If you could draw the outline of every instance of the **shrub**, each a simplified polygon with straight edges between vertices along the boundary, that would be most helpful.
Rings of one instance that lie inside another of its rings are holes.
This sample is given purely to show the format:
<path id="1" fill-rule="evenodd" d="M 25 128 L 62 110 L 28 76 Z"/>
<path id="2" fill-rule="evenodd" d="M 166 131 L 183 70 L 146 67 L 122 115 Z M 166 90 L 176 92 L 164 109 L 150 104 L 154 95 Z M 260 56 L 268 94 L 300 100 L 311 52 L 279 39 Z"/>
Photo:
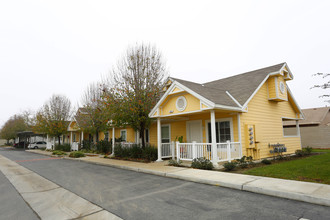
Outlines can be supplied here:
<path id="1" fill-rule="evenodd" d="M 306 155 L 306 152 L 302 150 L 296 150 L 295 153 L 298 157 L 301 157 Z"/>
<path id="2" fill-rule="evenodd" d="M 95 144 L 92 142 L 88 140 L 83 140 L 81 149 L 83 149 L 89 152 L 95 152 L 96 148 Z"/>
<path id="3" fill-rule="evenodd" d="M 266 159 L 263 159 L 261 162 L 266 165 L 270 165 L 271 163 L 271 161 Z"/>
<path id="4" fill-rule="evenodd" d="M 202 157 L 198 158 L 193 159 L 191 166 L 193 168 L 208 170 L 212 170 L 214 167 L 211 161 Z"/>
<path id="5" fill-rule="evenodd" d="M 60 144 L 62 145 L 57 145 L 55 146 L 55 150 L 60 151 L 70 152 L 71 151 L 71 147 L 70 144 Z"/>
<path id="6" fill-rule="evenodd" d="M 157 148 L 156 148 L 152 146 L 147 146 L 143 149 L 140 145 L 136 144 L 135 144 L 130 147 L 124 147 L 120 144 L 116 144 L 114 149 L 114 153 L 116 157 L 125 158 L 140 159 L 144 159 L 150 161 L 155 161 L 157 158 Z"/>
<path id="7" fill-rule="evenodd" d="M 69 156 L 70 157 L 76 158 L 85 157 L 85 154 L 83 152 L 79 151 L 73 151 L 75 152 L 71 152 Z"/>
<path id="8" fill-rule="evenodd" d="M 108 141 L 106 140 L 102 140 L 98 142 L 97 142 L 95 146 L 96 147 L 96 151 L 99 153 L 109 154 L 110 153 L 111 155 L 112 151 L 111 153 L 112 148 L 112 144 Z"/>
<path id="9" fill-rule="evenodd" d="M 312 148 L 308 146 L 307 147 L 302 149 L 307 155 L 310 155 L 312 152 Z"/>
<path id="10" fill-rule="evenodd" d="M 182 167 L 182 164 L 181 166 L 182 162 L 180 159 L 179 161 L 171 159 L 170 161 L 169 159 L 168 165 L 171 166 Z"/>
<path id="11" fill-rule="evenodd" d="M 223 165 L 226 171 L 230 171 L 235 169 L 237 165 L 237 162 L 225 162 L 227 163 L 223 163 L 225 164 Z"/>
<path id="12" fill-rule="evenodd" d="M 66 155 L 66 153 L 62 151 L 58 150 L 54 150 L 52 154 L 55 155 Z"/>

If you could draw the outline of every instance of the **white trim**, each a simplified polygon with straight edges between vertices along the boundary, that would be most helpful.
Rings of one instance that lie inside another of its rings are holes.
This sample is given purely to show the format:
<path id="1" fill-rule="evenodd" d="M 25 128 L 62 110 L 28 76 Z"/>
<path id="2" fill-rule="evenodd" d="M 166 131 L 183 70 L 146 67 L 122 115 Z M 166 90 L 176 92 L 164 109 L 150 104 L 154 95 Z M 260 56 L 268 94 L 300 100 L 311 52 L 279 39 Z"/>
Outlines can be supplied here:
<path id="1" fill-rule="evenodd" d="M 285 99 L 277 97 L 278 98 L 270 98 L 267 100 L 274 101 L 272 100 L 278 101 L 276 100 L 288 101 L 288 99 Z"/>
<path id="2" fill-rule="evenodd" d="M 179 96 L 176 100 L 176 109 L 181 112 L 185 110 L 187 106 L 187 101 L 185 97 L 183 96 Z M 183 107 L 179 107 L 178 104 L 179 100 L 182 100 L 183 102 L 184 107 L 183 105 Z"/>
<path id="3" fill-rule="evenodd" d="M 245 109 L 246 108 L 248 104 L 254 96 L 260 89 L 268 79 L 271 74 L 268 74 L 265 78 L 259 85 L 257 88 L 249 98 L 244 104 L 242 108 L 243 109 Z"/>
<path id="4" fill-rule="evenodd" d="M 120 139 L 122 136 L 122 131 L 125 131 L 126 133 L 126 140 L 120 140 L 126 142 L 127 142 L 127 129 L 121 129 L 120 132 Z"/>
<path id="5" fill-rule="evenodd" d="M 174 87 L 171 91 L 170 94 L 174 94 L 184 92 L 184 90 L 178 86 Z M 176 89 L 176 88 L 180 90 L 178 91 L 174 91 L 176 92 L 172 91 Z"/>
<path id="6" fill-rule="evenodd" d="M 214 107 L 214 108 L 219 109 L 229 110 L 238 111 L 244 112 L 243 108 L 244 110 L 244 108 L 235 107 L 231 107 L 223 105 L 216 104 Z"/>
<path id="7" fill-rule="evenodd" d="M 177 113 L 165 115 L 158 116 L 157 118 L 164 118 L 170 116 L 182 115 L 187 114 L 193 113 L 202 112 L 208 109 L 204 109 L 202 110 L 198 110 L 186 112 Z"/>
<path id="8" fill-rule="evenodd" d="M 215 122 L 229 121 L 230 123 L 230 128 L 231 138 L 231 142 L 234 142 L 233 126 L 233 119 L 232 117 L 228 117 L 226 118 L 219 118 L 215 119 Z M 208 138 L 208 123 L 210 123 L 210 120 L 205 120 L 205 126 L 206 142 L 209 143 L 210 143 L 210 140 Z"/>
<path id="9" fill-rule="evenodd" d="M 282 122 L 282 128 L 283 136 L 284 138 L 291 137 L 300 137 L 299 124 L 300 123 L 297 123 L 299 120 L 300 119 L 291 118 L 283 117 L 281 118 Z M 285 135 L 284 129 L 285 129 L 284 125 L 283 121 L 284 123 L 283 119 L 289 119 L 294 120 L 296 121 L 296 128 L 295 126 L 297 134 L 295 135 Z"/>
<path id="10" fill-rule="evenodd" d="M 200 108 L 201 110 L 210 109 L 211 107 L 207 105 L 207 104 L 200 100 Z M 203 108 L 203 105 L 208 106 L 205 108 Z"/>
<path id="11" fill-rule="evenodd" d="M 286 67 L 288 73 L 290 77 L 289 79 L 293 80 L 292 79 L 294 78 L 292 73 L 287 64 L 288 63 L 284 63 L 284 64 L 280 70 L 281 73 L 284 69 Z"/>
<path id="12" fill-rule="evenodd" d="M 282 81 L 279 83 L 279 87 L 281 94 L 284 94 L 286 89 L 284 83 Z"/>
<path id="13" fill-rule="evenodd" d="M 236 118 L 237 116 L 238 129 L 237 127 L 238 131 L 238 138 L 240 145 L 240 157 L 242 157 L 242 151 L 243 153 L 242 145 L 241 130 L 241 126 L 240 113 L 237 113 L 237 114 Z"/>
<path id="14" fill-rule="evenodd" d="M 199 99 L 206 103 L 209 106 L 215 106 L 215 103 L 214 103 L 207 99 L 197 93 L 193 91 L 187 87 L 174 80 L 170 87 L 165 93 L 162 97 L 157 103 L 155 107 L 153 108 L 149 114 L 150 119 L 151 118 L 154 118 L 158 116 L 154 116 L 152 115 L 154 114 L 156 109 L 159 108 L 159 107 L 165 99 L 169 94 L 173 87 L 178 85 L 180 87 L 187 92 Z M 173 115 L 172 113 L 171 115 Z M 157 115 L 159 116 L 161 115 Z"/>
<path id="15" fill-rule="evenodd" d="M 294 102 L 294 103 L 298 109 L 301 116 L 300 120 L 301 119 L 305 119 L 304 115 L 301 109 L 295 99 L 291 91 L 288 86 L 287 84 L 287 93 L 290 94 L 291 97 Z"/>
<path id="16" fill-rule="evenodd" d="M 169 129 L 169 142 L 167 143 L 171 143 L 171 124 L 161 124 L 161 129 L 163 127 L 167 127 L 168 125 Z M 162 137 L 161 136 L 161 141 L 162 141 Z M 164 142 L 160 142 L 162 143 Z"/>
<path id="17" fill-rule="evenodd" d="M 189 130 L 188 129 L 189 126 L 193 123 L 199 122 L 200 128 L 201 134 L 200 132 L 201 142 L 199 143 L 203 143 L 203 133 L 202 124 L 202 120 L 193 120 L 189 121 L 186 121 L 186 129 L 187 141 L 188 143 L 192 143 Z"/>
<path id="18" fill-rule="evenodd" d="M 242 105 L 230 94 L 227 90 L 226 93 L 238 106 L 242 108 Z"/>

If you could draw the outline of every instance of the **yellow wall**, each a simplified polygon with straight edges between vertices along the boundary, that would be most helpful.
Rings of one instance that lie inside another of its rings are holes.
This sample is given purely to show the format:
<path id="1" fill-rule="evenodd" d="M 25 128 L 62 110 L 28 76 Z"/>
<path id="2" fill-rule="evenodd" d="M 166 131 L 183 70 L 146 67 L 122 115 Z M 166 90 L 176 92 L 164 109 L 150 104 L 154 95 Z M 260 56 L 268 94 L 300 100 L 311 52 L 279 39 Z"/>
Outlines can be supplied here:
<path id="1" fill-rule="evenodd" d="M 184 116 L 189 118 L 189 120 L 173 121 L 164 121 L 163 120 L 162 125 L 170 124 L 171 137 L 171 141 L 176 141 L 177 136 L 178 137 L 183 136 L 183 142 L 187 142 L 187 138 L 186 125 L 187 121 L 189 121 L 202 120 L 202 124 L 203 142 L 206 143 L 207 141 L 207 122 L 210 121 L 210 112 L 208 111 L 205 112 L 206 113 Z M 234 141 L 237 142 L 239 141 L 238 134 L 238 127 L 237 116 L 229 113 L 226 113 L 216 112 L 215 115 L 216 120 L 222 118 L 232 118 L 233 126 L 233 131 Z M 150 144 L 156 146 L 157 146 L 157 123 L 153 123 L 150 128 Z"/>
<path id="2" fill-rule="evenodd" d="M 280 101 L 285 100 L 287 100 L 287 94 L 286 83 L 282 75 L 277 75 L 279 76 L 274 76 L 270 77 L 267 81 L 268 91 L 268 95 L 269 99 L 275 99 Z M 283 82 L 285 86 L 285 90 L 284 93 L 281 93 L 280 88 L 280 83 Z"/>
<path id="3" fill-rule="evenodd" d="M 135 133 L 136 133 L 133 128 L 129 127 L 125 127 L 127 128 L 115 128 L 115 138 L 120 138 L 121 134 L 120 136 L 120 131 L 122 130 L 126 130 L 127 138 L 127 142 L 135 142 Z M 112 130 L 113 129 L 109 130 L 109 140 L 112 139 Z"/>
<path id="4" fill-rule="evenodd" d="M 275 79 L 276 77 L 274 76 L 272 77 L 270 77 L 267 81 L 268 89 L 268 93 L 269 99 L 273 99 L 277 98 L 276 90 L 277 88 L 276 89 Z"/>
<path id="5" fill-rule="evenodd" d="M 184 113 L 192 111 L 200 110 L 200 100 L 193 96 L 193 95 L 186 93 L 179 93 L 181 94 L 177 94 L 169 95 L 165 101 L 164 101 L 160 107 L 162 116 L 166 115 L 170 115 L 180 113 Z M 177 99 L 181 96 L 183 96 L 186 98 L 187 104 L 187 105 L 184 111 L 178 111 L 176 107 L 176 103 Z M 173 111 L 171 114 L 170 111 Z"/>
<path id="6" fill-rule="evenodd" d="M 256 141 L 259 141 L 261 143 L 256 144 L 258 149 L 260 149 L 259 154 L 261 158 L 273 156 L 269 153 L 270 147 L 269 149 L 268 144 L 277 144 L 275 143 L 285 144 L 290 154 L 301 148 L 300 137 L 284 137 L 283 134 L 282 121 L 282 117 L 296 118 L 296 113 L 290 102 L 286 101 L 280 102 L 273 101 L 269 101 L 267 97 L 267 87 L 265 83 L 253 98 L 248 105 L 248 113 L 241 113 L 241 128 L 242 142 L 243 154 L 252 153 L 246 149 L 245 130 L 245 125 L 251 124 L 255 125 L 255 129 Z M 255 159 L 258 155 L 254 155 Z"/>

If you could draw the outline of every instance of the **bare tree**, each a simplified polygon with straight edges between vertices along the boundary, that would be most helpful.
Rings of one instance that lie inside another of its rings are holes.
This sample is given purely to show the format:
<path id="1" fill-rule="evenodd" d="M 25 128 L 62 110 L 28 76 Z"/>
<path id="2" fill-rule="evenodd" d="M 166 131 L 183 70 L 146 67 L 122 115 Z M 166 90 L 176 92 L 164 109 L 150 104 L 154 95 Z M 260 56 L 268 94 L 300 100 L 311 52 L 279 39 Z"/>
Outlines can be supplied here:
<path id="1" fill-rule="evenodd" d="M 102 87 L 96 83 L 91 83 L 87 88 L 84 93 L 82 97 L 83 111 L 87 114 L 76 114 L 76 119 L 79 123 L 79 126 L 85 131 L 96 135 L 96 142 L 99 138 L 99 132 L 106 130 L 108 121 L 108 116 L 104 110 L 104 105 L 101 98 L 103 93 Z"/>
<path id="2" fill-rule="evenodd" d="M 328 81 L 323 84 L 317 85 L 313 85 L 315 86 L 311 87 L 311 89 L 315 88 L 328 89 L 330 88 L 330 81 Z M 325 78 L 329 76 L 330 76 L 330 74 L 328 73 L 316 73 L 318 74 L 314 74 L 313 76 L 317 76 L 320 77 Z M 318 97 L 320 98 L 329 98 L 330 96 L 330 94 L 324 94 L 320 96 Z M 330 104 L 330 100 L 328 99 L 329 100 L 325 100 L 325 102 L 329 102 Z"/>
<path id="3" fill-rule="evenodd" d="M 42 132 L 46 133 L 53 137 L 57 137 L 60 145 L 60 136 L 66 133 L 68 125 L 72 115 L 71 102 L 67 97 L 60 95 L 53 95 L 43 106 L 36 115 L 36 130 Z"/>
<path id="4" fill-rule="evenodd" d="M 146 128 L 150 127 L 151 120 L 148 116 L 149 113 L 158 100 L 168 74 L 167 68 L 163 57 L 160 51 L 154 46 L 142 44 L 134 47 L 129 47 L 123 57 L 112 71 L 109 80 L 113 86 L 107 91 L 107 95 L 105 95 L 105 102 L 111 114 L 111 117 L 116 125 L 121 126 L 129 125 L 140 133 L 140 137 L 142 140 L 142 146 L 145 147 L 144 133 Z"/>

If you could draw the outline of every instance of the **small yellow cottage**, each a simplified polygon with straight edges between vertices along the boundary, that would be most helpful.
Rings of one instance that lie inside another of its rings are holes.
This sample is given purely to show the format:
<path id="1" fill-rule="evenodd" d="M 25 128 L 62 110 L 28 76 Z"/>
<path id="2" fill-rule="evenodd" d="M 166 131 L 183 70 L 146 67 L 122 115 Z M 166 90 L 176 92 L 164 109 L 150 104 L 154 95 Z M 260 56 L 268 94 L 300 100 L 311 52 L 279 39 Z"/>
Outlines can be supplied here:
<path id="1" fill-rule="evenodd" d="M 191 160 L 198 157 L 204 157 L 210 159 L 215 165 L 219 162 L 239 158 L 244 155 L 251 156 L 255 159 L 270 157 L 280 153 L 291 154 L 301 147 L 298 120 L 304 117 L 286 82 L 294 78 L 286 62 L 276 65 L 202 84 L 195 83 L 170 77 L 165 88 L 165 93 L 148 116 L 158 120 L 149 128 L 150 143 L 158 147 L 158 162 L 167 157 L 175 157 L 182 160 Z M 296 133 L 292 135 L 284 135 L 283 122 L 287 120 L 294 120 L 296 124 Z"/>

